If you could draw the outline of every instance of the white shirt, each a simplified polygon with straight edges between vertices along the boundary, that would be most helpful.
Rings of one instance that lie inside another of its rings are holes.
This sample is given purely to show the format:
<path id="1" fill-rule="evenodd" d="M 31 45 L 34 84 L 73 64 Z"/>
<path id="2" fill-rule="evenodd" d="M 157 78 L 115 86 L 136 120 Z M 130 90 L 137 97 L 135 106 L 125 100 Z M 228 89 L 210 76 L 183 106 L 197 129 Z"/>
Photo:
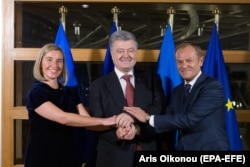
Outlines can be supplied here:
<path id="1" fill-rule="evenodd" d="M 122 88 L 124 96 L 125 96 L 125 92 L 126 82 L 122 77 L 124 76 L 122 75 L 126 75 L 120 71 L 115 67 L 114 70 L 118 78 Z M 126 74 L 131 75 L 130 80 L 131 84 L 135 87 L 134 77 L 133 70 L 131 70 Z"/>
<path id="2" fill-rule="evenodd" d="M 200 71 L 196 77 L 191 81 L 189 82 L 185 81 L 185 84 L 190 84 L 191 86 L 190 90 L 189 88 L 189 92 L 190 92 L 193 86 L 197 80 L 199 76 L 200 76 L 202 72 Z"/>

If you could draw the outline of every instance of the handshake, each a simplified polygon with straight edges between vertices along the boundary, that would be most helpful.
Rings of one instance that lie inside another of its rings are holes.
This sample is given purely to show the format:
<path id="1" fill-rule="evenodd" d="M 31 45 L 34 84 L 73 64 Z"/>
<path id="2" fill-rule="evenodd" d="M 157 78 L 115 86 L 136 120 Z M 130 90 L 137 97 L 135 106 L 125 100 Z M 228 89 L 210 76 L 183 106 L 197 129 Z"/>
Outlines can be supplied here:
<path id="1" fill-rule="evenodd" d="M 137 121 L 145 123 L 149 121 L 150 115 L 144 111 L 139 107 L 133 107 L 135 106 L 131 107 L 125 107 L 123 108 L 124 112 L 118 115 L 115 115 L 111 117 L 103 119 L 103 121 L 102 125 L 107 126 L 114 126 L 117 128 L 116 131 L 117 138 L 123 140 L 130 140 L 134 139 L 135 135 L 139 135 L 140 133 L 140 126 L 134 123 L 137 122 Z"/>
<path id="2" fill-rule="evenodd" d="M 148 121 L 149 119 L 149 115 L 139 107 L 124 107 L 124 112 L 118 115 L 117 115 L 115 120 L 117 129 L 116 132 L 117 138 L 121 139 L 122 140 L 132 140 L 135 136 L 140 134 L 140 126 L 134 123 L 137 121 L 144 122 L 144 123 Z"/>

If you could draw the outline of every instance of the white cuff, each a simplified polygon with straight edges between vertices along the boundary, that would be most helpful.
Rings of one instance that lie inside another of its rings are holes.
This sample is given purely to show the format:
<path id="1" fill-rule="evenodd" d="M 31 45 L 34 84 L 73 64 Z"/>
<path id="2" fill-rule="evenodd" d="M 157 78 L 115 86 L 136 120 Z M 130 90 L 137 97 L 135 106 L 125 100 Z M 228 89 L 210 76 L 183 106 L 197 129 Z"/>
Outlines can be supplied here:
<path id="1" fill-rule="evenodd" d="M 150 124 L 153 128 L 154 126 L 154 115 L 151 115 L 149 121 L 149 126 Z"/>

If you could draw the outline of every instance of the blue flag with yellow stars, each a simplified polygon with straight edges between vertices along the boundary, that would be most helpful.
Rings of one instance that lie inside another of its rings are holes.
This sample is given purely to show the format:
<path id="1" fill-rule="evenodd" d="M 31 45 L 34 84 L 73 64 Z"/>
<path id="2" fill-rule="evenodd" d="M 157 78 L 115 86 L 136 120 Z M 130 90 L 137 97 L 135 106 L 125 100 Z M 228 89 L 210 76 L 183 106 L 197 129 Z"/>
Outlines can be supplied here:
<path id="1" fill-rule="evenodd" d="M 212 34 L 208 47 L 203 65 L 202 69 L 204 73 L 218 79 L 222 84 L 224 88 L 224 90 L 226 101 L 225 107 L 226 109 L 226 124 L 227 132 L 231 150 L 234 151 L 238 151 L 243 150 L 243 148 L 240 136 L 239 128 L 237 122 L 235 110 L 233 107 L 231 91 L 228 76 L 220 43 L 219 37 L 217 31 L 217 27 L 215 23 L 214 24 Z"/>

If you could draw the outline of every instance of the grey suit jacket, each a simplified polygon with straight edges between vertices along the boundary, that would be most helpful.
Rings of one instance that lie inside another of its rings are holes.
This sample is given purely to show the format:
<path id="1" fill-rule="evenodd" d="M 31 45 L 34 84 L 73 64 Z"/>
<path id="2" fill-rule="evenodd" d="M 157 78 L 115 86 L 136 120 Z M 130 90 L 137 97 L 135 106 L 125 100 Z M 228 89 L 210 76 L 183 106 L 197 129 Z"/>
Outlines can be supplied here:
<path id="1" fill-rule="evenodd" d="M 132 165 L 135 148 L 135 143 L 139 143 L 143 150 L 157 150 L 157 140 L 155 131 L 152 127 L 147 124 L 137 122 L 140 126 L 141 130 L 140 135 L 135 137 L 133 141 L 118 140 L 115 133 L 116 129 L 114 128 L 110 130 L 102 132 L 98 132 L 98 136 L 99 138 L 97 150 L 98 151 L 97 160 L 97 166 L 108 166 L 110 167 L 119 165 L 119 167 L 124 166 L 128 167 Z M 123 107 L 127 105 L 120 83 L 117 76 L 115 72 L 111 72 L 111 73 L 96 80 L 91 84 L 90 91 L 90 112 L 92 116 L 97 117 L 108 117 L 119 114 L 123 112 Z M 162 114 L 165 109 L 165 105 L 166 105 L 160 77 L 156 74 L 152 73 L 139 73 L 135 71 L 135 89 L 134 106 L 140 107 L 145 111 L 150 114 Z"/>
<path id="2" fill-rule="evenodd" d="M 171 98 L 171 102 L 163 116 L 155 116 L 154 120 L 155 128 L 157 132 L 161 132 L 173 130 L 177 128 L 180 130 L 180 137 L 178 143 L 177 150 L 229 150 L 229 146 L 226 132 L 225 121 L 225 116 L 226 116 L 224 91 L 221 83 L 214 79 L 205 75 L 203 72 L 197 80 L 192 89 L 185 102 L 183 101 L 184 83 L 175 88 L 173 94 Z"/>

